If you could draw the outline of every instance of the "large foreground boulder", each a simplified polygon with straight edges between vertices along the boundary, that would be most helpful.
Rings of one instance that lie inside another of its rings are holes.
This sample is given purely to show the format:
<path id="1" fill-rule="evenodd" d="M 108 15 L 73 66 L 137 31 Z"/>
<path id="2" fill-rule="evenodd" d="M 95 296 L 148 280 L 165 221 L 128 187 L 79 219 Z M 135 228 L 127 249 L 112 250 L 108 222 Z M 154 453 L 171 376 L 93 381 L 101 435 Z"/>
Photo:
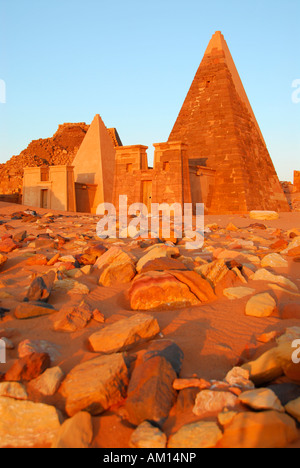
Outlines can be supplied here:
<path id="1" fill-rule="evenodd" d="M 195 423 L 184 425 L 180 430 L 170 437 L 168 444 L 168 448 L 180 448 L 184 449 L 195 448 L 214 448 L 222 437 L 222 433 L 218 426 L 215 422 L 205 421 L 200 421 Z"/>
<path id="2" fill-rule="evenodd" d="M 61 416 L 55 407 L 24 400 L 17 400 L 10 398 L 0 397 L 0 448 L 20 448 L 41 447 L 50 446 L 55 438 L 60 428 L 60 424 Z"/>
<path id="3" fill-rule="evenodd" d="M 280 413 L 276 411 L 266 411 L 257 413 L 251 412 L 237 414 L 231 423 L 225 427 L 224 435 L 219 445 L 223 448 L 283 448 L 298 439 L 298 433 L 295 422 L 292 418 L 285 414 Z"/>
<path id="4" fill-rule="evenodd" d="M 162 424 L 168 416 L 174 402 L 176 393 L 172 385 L 177 376 L 172 366 L 164 357 L 156 356 L 137 366 L 133 372 L 128 389 L 128 395 L 125 406 L 129 422 L 137 426 L 147 420 Z"/>
<path id="5" fill-rule="evenodd" d="M 137 276 L 133 282 L 129 292 L 130 303 L 133 310 L 141 310 L 168 309 L 195 306 L 215 299 L 215 295 L 210 283 L 195 272 L 191 271 L 177 271 L 157 272 L 150 272 Z"/>
<path id="6" fill-rule="evenodd" d="M 102 356 L 80 364 L 73 368 L 61 385 L 61 393 L 66 399 L 66 411 L 69 416 L 73 416 L 80 411 L 86 411 L 93 415 L 101 414 L 111 406 L 120 402 L 125 396 L 128 383 L 128 371 L 123 354 L 113 354 L 106 356 Z"/>

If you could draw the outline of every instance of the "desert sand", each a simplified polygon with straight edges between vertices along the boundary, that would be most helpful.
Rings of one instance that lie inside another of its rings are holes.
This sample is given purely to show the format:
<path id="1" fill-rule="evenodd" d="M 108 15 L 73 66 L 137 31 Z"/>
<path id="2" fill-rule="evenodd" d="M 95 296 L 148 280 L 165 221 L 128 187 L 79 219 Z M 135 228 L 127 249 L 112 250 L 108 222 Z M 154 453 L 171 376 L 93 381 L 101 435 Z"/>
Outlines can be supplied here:
<path id="1" fill-rule="evenodd" d="M 249 215 L 210 215 L 205 217 L 205 225 L 212 227 L 206 235 L 203 249 L 192 251 L 185 250 L 185 242 L 179 240 L 176 246 L 179 250 L 181 260 L 186 262 L 190 271 L 200 265 L 198 257 L 209 263 L 216 260 L 214 253 L 224 249 L 229 251 L 226 261 L 232 260 L 232 251 L 242 253 L 242 257 L 235 258 L 239 265 L 245 265 L 254 272 L 262 268 L 260 263 L 266 255 L 277 252 L 286 262 L 285 267 L 267 266 L 267 270 L 290 280 L 297 287 L 293 289 L 281 285 L 283 289 L 272 288 L 269 281 L 256 281 L 244 275 L 244 283 L 238 278 L 227 287 L 245 287 L 253 289 L 252 295 L 232 300 L 226 297 L 219 289 L 214 300 L 190 307 L 179 307 L 140 311 L 155 318 L 159 325 L 160 333 L 150 340 L 138 343 L 127 350 L 131 373 L 153 341 L 172 340 L 180 347 L 184 355 L 179 379 L 196 378 L 200 379 L 222 381 L 231 369 L 254 360 L 276 345 L 275 339 L 291 327 L 299 327 L 300 317 L 282 319 L 282 313 L 288 304 L 300 304 L 300 254 L 293 256 L 281 253 L 280 248 L 270 247 L 281 239 L 288 245 L 300 235 L 300 212 L 279 213 L 279 219 L 254 221 Z M 128 291 L 132 282 L 107 286 L 99 285 L 99 270 L 92 264 L 90 273 L 79 276 L 76 281 L 88 287 L 89 293 L 84 295 L 52 288 L 48 301 L 57 311 L 52 314 L 24 320 L 17 319 L 14 313 L 26 296 L 33 279 L 54 269 L 60 280 L 68 277 L 69 270 L 61 268 L 61 263 L 50 265 L 28 265 L 28 260 L 37 254 L 45 255 L 49 261 L 56 254 L 60 257 L 81 255 L 90 245 L 101 244 L 110 249 L 116 245 L 134 257 L 136 262 L 146 254 L 141 240 L 97 239 L 96 230 L 97 217 L 89 214 L 59 213 L 37 208 L 38 217 L 12 220 L 12 214 L 29 208 L 24 206 L 0 203 L 0 238 L 9 237 L 26 230 L 26 237 L 19 243 L 19 247 L 8 253 L 2 253 L 9 258 L 2 266 L 0 272 L 1 296 L 0 307 L 6 310 L 0 323 L 0 338 L 5 337 L 11 342 L 13 349 L 7 349 L 7 363 L 0 365 L 2 378 L 19 358 L 18 346 L 25 340 L 44 340 L 52 344 L 55 350 L 51 365 L 60 367 L 65 376 L 76 366 L 102 354 L 93 352 L 88 341 L 92 334 L 125 318 L 131 317 L 138 312 L 131 309 Z M 126 397 L 100 414 L 92 416 L 93 434 L 89 447 L 108 448 L 128 448 L 135 427 L 126 419 L 125 408 Z M 168 416 L 160 427 L 168 439 L 186 424 L 202 420 L 217 422 L 218 413 L 200 418 L 192 412 L 199 389 L 193 389 L 178 391 Z M 93 312 L 96 308 L 104 317 L 104 323 L 99 322 L 92 318 L 84 328 L 71 332 L 58 331 L 53 328 L 60 310 L 77 306 L 83 298 Z M 245 309 L 250 297 L 268 292 L 277 303 L 272 315 L 266 317 L 246 316 Z M 45 396 L 32 388 L 29 381 L 24 381 L 29 400 L 54 406 L 60 411 L 63 419 L 69 418 L 65 411 L 65 401 L 59 388 L 53 396 Z M 48 245 L 35 247 L 34 243 L 39 234 L 53 241 L 60 235 L 66 240 L 58 246 Z M 275 383 L 291 382 L 300 384 L 299 369 L 297 381 L 284 374 L 275 379 Z M 240 240 L 254 242 L 251 247 L 246 248 L 239 244 Z M 256 264 L 243 255 L 252 255 L 259 259 Z M 277 333 L 264 340 L 259 337 L 270 332 Z M 299 438 L 287 446 L 300 446 L 300 431 Z M 237 412 L 250 411 L 245 406 L 239 405 Z"/>

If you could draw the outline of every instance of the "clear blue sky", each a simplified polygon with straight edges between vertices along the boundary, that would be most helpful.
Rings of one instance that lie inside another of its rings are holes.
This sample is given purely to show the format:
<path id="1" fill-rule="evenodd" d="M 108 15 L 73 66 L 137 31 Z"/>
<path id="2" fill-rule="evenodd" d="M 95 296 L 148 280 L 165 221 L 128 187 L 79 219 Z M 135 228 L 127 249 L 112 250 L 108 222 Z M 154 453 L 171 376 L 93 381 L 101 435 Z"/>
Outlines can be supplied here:
<path id="1" fill-rule="evenodd" d="M 292 169 L 300 169 L 300 104 L 292 103 L 292 82 L 300 77 L 300 0 L 229 0 L 225 1 L 189 0 L 116 0 L 112 1 L 92 0 L 0 0 L 0 78 L 6 82 L 6 104 L 0 104 L 0 162 L 4 162 L 28 146 L 31 140 L 50 137 L 62 122 L 91 122 L 95 114 L 99 113 L 107 127 L 116 127 L 124 144 L 147 144 L 151 156 L 153 143 L 166 141 L 211 37 L 216 30 L 221 30 L 227 42 L 262 131 L 280 179 L 292 180 Z"/>

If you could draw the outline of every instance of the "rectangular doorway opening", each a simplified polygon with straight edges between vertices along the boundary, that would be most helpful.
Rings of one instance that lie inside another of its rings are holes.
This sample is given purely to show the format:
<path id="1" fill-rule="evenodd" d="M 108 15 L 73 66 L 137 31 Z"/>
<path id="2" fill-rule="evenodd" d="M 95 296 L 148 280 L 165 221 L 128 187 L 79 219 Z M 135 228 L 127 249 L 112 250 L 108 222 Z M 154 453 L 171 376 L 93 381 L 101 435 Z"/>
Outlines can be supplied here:
<path id="1" fill-rule="evenodd" d="M 142 184 L 142 196 L 143 204 L 146 205 L 149 213 L 151 212 L 152 194 L 152 181 L 143 181 Z"/>
<path id="2" fill-rule="evenodd" d="M 48 189 L 42 189 L 41 192 L 41 208 L 47 209 L 48 207 Z"/>

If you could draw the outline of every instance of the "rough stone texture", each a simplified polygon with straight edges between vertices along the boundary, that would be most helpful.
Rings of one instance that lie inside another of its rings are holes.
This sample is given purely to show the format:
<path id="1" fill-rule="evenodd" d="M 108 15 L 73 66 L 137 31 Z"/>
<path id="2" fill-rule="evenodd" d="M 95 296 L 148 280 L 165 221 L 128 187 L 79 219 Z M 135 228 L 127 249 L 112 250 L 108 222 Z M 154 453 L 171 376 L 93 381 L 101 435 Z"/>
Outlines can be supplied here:
<path id="1" fill-rule="evenodd" d="M 229 268 L 228 268 L 224 259 L 220 259 L 222 260 L 216 260 L 210 263 L 201 266 L 196 268 L 195 271 L 200 274 L 205 278 L 210 281 L 213 286 L 216 286 L 226 275 L 229 271 Z"/>
<path id="2" fill-rule="evenodd" d="M 62 279 L 64 280 L 59 280 L 55 281 L 54 285 L 53 290 L 56 291 L 73 294 L 89 294 L 89 288 L 85 285 L 73 279 Z"/>
<path id="3" fill-rule="evenodd" d="M 156 427 L 155 427 L 147 421 L 146 421 L 141 424 L 136 429 L 131 436 L 129 444 L 130 448 L 153 448 L 162 449 L 166 448 L 167 438 L 165 434 Z"/>
<path id="4" fill-rule="evenodd" d="M 7 238 L 5 239 L 0 241 L 0 252 L 5 253 L 9 253 L 18 248 L 18 244 L 14 242 L 11 238 Z"/>
<path id="5" fill-rule="evenodd" d="M 222 433 L 216 423 L 210 422 L 201 421 L 195 423 L 183 426 L 180 430 L 171 436 L 168 442 L 168 448 L 180 448 L 184 449 L 195 448 L 214 448 L 222 438 Z"/>
<path id="6" fill-rule="evenodd" d="M 80 364 L 73 368 L 62 383 L 60 391 L 66 399 L 66 411 L 69 416 L 73 416 L 80 411 L 86 411 L 93 415 L 101 414 L 111 406 L 120 402 L 125 396 L 128 383 L 128 371 L 123 354 L 111 354 L 113 355 L 99 357 Z"/>
<path id="7" fill-rule="evenodd" d="M 219 213 L 246 212 L 252 210 L 276 210 L 289 211 L 288 203 L 281 187 L 265 143 L 223 35 L 218 31 L 213 35 L 169 137 L 169 142 L 176 141 L 182 141 L 188 144 L 188 158 L 197 166 L 203 168 L 203 174 L 208 173 L 208 169 L 215 170 L 210 176 L 211 181 L 206 189 L 206 208 L 211 213 Z"/>
<path id="8" fill-rule="evenodd" d="M 86 412 L 80 412 L 71 418 L 66 420 L 61 426 L 57 434 L 55 439 L 52 444 L 51 448 L 55 448 L 66 449 L 71 448 L 76 449 L 89 448 L 92 441 L 93 435 L 93 431 L 92 418 L 90 414 Z"/>
<path id="9" fill-rule="evenodd" d="M 32 380 L 36 378 L 46 370 L 51 365 L 51 361 L 49 355 L 45 353 L 32 353 L 16 361 L 10 369 L 6 372 L 5 377 L 5 381 L 28 381 Z"/>
<path id="10" fill-rule="evenodd" d="M 53 363 L 60 355 L 59 346 L 55 344 L 45 340 L 31 340 L 27 339 L 19 343 L 18 348 L 18 354 L 20 358 L 27 356 L 33 353 L 44 353 L 48 354 Z"/>
<path id="11" fill-rule="evenodd" d="M 144 341 L 151 339 L 159 333 L 160 329 L 156 319 L 151 316 L 143 314 L 137 314 L 131 317 L 121 320 L 96 332 L 89 337 L 89 343 L 94 351 L 108 354 L 129 349 L 131 347 Z"/>
<path id="12" fill-rule="evenodd" d="M 290 414 L 293 417 L 300 423 L 300 398 L 296 398 L 298 399 L 289 402 L 285 407 L 286 412 Z"/>
<path id="13" fill-rule="evenodd" d="M 152 358 L 156 356 L 160 356 L 165 358 L 172 366 L 177 375 L 180 375 L 181 367 L 183 362 L 184 356 L 183 352 L 177 344 L 171 340 L 164 339 L 162 340 L 153 341 L 147 349 L 147 351 L 142 359 L 145 361 Z"/>
<path id="14" fill-rule="evenodd" d="M 172 258 L 166 257 L 161 257 L 153 260 L 149 260 L 142 268 L 140 272 L 142 275 L 142 273 L 146 273 L 150 271 L 157 271 L 178 270 L 185 270 L 189 269 L 184 265 L 184 263 L 178 260 Z"/>
<path id="15" fill-rule="evenodd" d="M 173 276 L 168 272 L 149 272 L 144 274 L 140 275 L 135 278 L 129 291 L 129 295 L 131 307 L 134 310 L 168 309 L 174 308 L 187 307 L 194 305 L 198 305 L 200 303 L 199 299 L 195 296 L 185 284 L 181 283 Z"/>
<path id="16" fill-rule="evenodd" d="M 28 401 L 15 400 L 11 398 L 0 397 L 0 448 L 19 448 L 42 447 L 50 447 L 60 428 L 60 422 L 61 416 L 55 407 Z"/>
<path id="17" fill-rule="evenodd" d="M 76 307 L 63 307 L 57 315 L 57 318 L 53 324 L 54 330 L 58 331 L 69 332 L 74 332 L 81 329 L 85 328 L 93 316 L 93 312 L 89 306 L 83 301 Z"/>
<path id="18" fill-rule="evenodd" d="M 298 433 L 295 422 L 288 415 L 279 413 L 276 411 L 267 411 L 258 413 L 241 413 L 235 416 L 231 424 L 225 427 L 224 435 L 219 444 L 223 448 L 284 448 L 298 438 Z"/>
<path id="19" fill-rule="evenodd" d="M 18 305 L 15 310 L 14 314 L 16 318 L 20 320 L 34 318 L 46 315 L 52 314 L 56 312 L 57 312 L 53 307 L 53 306 L 39 302 L 29 303 L 23 303 Z"/>
<path id="20" fill-rule="evenodd" d="M 8 259 L 8 257 L 4 256 L 6 255 L 0 254 L 0 268 L 5 264 Z"/>
<path id="21" fill-rule="evenodd" d="M 145 255 L 138 261 L 137 266 L 137 270 L 139 274 L 144 267 L 145 267 L 148 262 L 162 258 L 172 258 L 173 255 L 179 256 L 179 251 L 177 247 L 171 247 L 164 245 L 160 245 L 156 246 L 150 247 Z"/>
<path id="22" fill-rule="evenodd" d="M 246 387 L 250 388 L 255 386 L 254 385 L 249 379 L 249 371 L 240 367 L 235 367 L 230 371 L 228 372 L 224 380 L 232 386 Z"/>
<path id="23" fill-rule="evenodd" d="M 40 393 L 45 396 L 50 396 L 54 395 L 57 391 L 64 377 L 64 374 L 60 368 L 61 367 L 55 367 L 48 369 L 41 375 L 35 379 L 31 381 L 30 386 L 36 390 Z"/>
<path id="24" fill-rule="evenodd" d="M 273 410 L 281 412 L 284 412 L 284 409 L 280 402 L 278 398 L 272 390 L 267 388 L 259 388 L 261 389 L 256 389 L 242 393 L 239 397 L 239 401 L 255 410 Z"/>
<path id="25" fill-rule="evenodd" d="M 276 275 L 272 273 L 265 269 L 258 269 L 251 278 L 252 280 L 257 281 L 267 281 L 287 287 L 293 290 L 298 291 L 298 287 L 291 281 L 287 278 L 281 275 Z"/>
<path id="26" fill-rule="evenodd" d="M 195 405 L 193 409 L 193 413 L 198 416 L 204 416 L 210 413 L 217 413 L 221 412 L 225 408 L 233 408 L 237 405 L 238 400 L 236 396 L 229 392 L 222 392 L 207 390 L 202 390 L 196 397 Z"/>
<path id="27" fill-rule="evenodd" d="M 251 219 L 260 220 L 274 220 L 279 218 L 279 214 L 277 212 L 273 211 L 264 211 L 254 210 L 250 212 L 250 217 Z"/>
<path id="28" fill-rule="evenodd" d="M 173 382 L 177 376 L 170 363 L 164 357 L 156 356 L 137 366 L 133 372 L 128 389 L 128 394 L 125 406 L 127 413 L 129 422 L 137 426 L 146 420 L 153 421 L 159 424 L 163 423 L 168 416 L 170 410 L 175 400 L 175 391 L 172 386 Z"/>
<path id="29" fill-rule="evenodd" d="M 132 261 L 125 263 L 119 263 L 115 262 L 107 267 L 102 273 L 99 280 L 99 284 L 106 287 L 110 287 L 116 285 L 129 283 L 134 277 L 136 273 L 135 267 Z"/>
<path id="30" fill-rule="evenodd" d="M 30 286 L 26 297 L 26 301 L 38 301 L 47 302 L 50 296 L 53 284 L 55 280 L 56 276 L 55 271 L 50 271 L 48 274 L 41 276 L 36 277 L 33 281 Z"/>
<path id="31" fill-rule="evenodd" d="M 280 255 L 276 253 L 272 253 L 274 254 L 269 254 L 264 257 L 261 262 L 261 267 L 266 268 L 266 267 L 277 268 L 287 268 L 288 266 L 288 262 Z"/>
<path id="32" fill-rule="evenodd" d="M 167 272 L 150 272 L 137 276 L 133 282 L 129 292 L 130 303 L 133 310 L 169 309 L 197 305 L 203 302 L 207 302 L 215 299 L 216 297 L 212 288 L 209 283 L 196 273 L 191 271 L 169 271 Z"/>
<path id="33" fill-rule="evenodd" d="M 247 303 L 245 312 L 247 316 L 260 317 L 266 317 L 271 316 L 276 309 L 276 302 L 273 298 L 269 293 L 263 293 L 253 296 Z"/>
<path id="34" fill-rule="evenodd" d="M 21 384 L 17 382 L 3 382 L 1 383 L 0 384 L 0 397 L 8 397 L 16 399 L 25 400 L 29 397 L 28 396 L 25 387 Z"/>

